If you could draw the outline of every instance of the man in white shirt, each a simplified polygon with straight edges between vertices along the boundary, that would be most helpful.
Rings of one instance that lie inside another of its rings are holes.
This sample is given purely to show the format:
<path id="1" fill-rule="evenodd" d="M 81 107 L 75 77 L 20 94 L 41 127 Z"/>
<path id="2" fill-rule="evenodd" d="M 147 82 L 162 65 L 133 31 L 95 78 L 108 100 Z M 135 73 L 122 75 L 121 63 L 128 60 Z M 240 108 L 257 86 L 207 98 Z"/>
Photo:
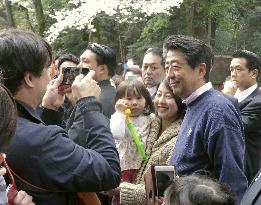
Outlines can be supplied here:
<path id="1" fill-rule="evenodd" d="M 163 59 L 162 52 L 163 54 L 162 49 L 158 48 L 150 48 L 145 52 L 143 60 L 142 69 L 142 78 L 145 85 L 151 96 L 152 100 L 154 99 L 158 88 L 159 83 L 165 78 L 165 72 Z"/>
<path id="2" fill-rule="evenodd" d="M 261 91 L 258 86 L 257 82 L 261 66 L 260 58 L 256 54 L 246 50 L 241 50 L 235 52 L 232 56 L 232 60 L 230 65 L 231 79 L 233 85 L 230 89 L 229 93 L 227 92 L 226 94 L 234 95 L 234 97 L 238 99 L 241 115 L 244 126 L 245 137 L 246 145 L 246 168 L 245 170 L 249 183 L 251 182 L 261 167 L 261 102 Z"/>

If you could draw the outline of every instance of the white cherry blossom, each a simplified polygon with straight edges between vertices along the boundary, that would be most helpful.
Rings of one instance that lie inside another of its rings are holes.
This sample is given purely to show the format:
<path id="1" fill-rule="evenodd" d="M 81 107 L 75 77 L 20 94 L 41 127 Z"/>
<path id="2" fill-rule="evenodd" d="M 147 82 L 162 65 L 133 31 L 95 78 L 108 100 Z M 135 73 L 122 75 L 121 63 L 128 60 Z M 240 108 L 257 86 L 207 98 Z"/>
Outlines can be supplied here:
<path id="1" fill-rule="evenodd" d="M 100 13 L 104 13 L 110 16 L 114 16 L 118 22 L 126 22 L 133 23 L 142 20 L 138 17 L 133 16 L 133 13 L 137 12 L 143 13 L 147 16 L 149 16 L 160 13 L 165 13 L 169 14 L 169 9 L 175 6 L 179 6 L 182 2 L 182 0 L 152 0 L 150 1 L 142 0 L 82 0 L 70 0 L 69 3 L 74 5 L 78 8 L 67 10 L 63 9 L 55 12 L 55 16 L 50 16 L 56 20 L 56 22 L 49 29 L 46 34 L 47 36 L 47 40 L 51 43 L 55 41 L 55 40 L 65 29 L 74 27 L 79 30 L 83 29 L 87 27 L 91 31 L 96 31 L 92 24 L 93 19 Z M 130 14 L 132 14 L 132 19 L 129 18 Z M 120 13 L 122 15 L 116 15 Z M 18 0 L 12 0 L 15 1 L 20 1 Z"/>

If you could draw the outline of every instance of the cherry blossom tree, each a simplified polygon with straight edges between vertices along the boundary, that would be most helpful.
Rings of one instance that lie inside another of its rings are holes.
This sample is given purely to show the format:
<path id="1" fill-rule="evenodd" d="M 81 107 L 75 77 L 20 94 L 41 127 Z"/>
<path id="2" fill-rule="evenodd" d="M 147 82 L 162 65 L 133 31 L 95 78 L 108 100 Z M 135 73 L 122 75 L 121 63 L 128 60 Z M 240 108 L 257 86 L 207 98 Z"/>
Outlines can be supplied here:
<path id="1" fill-rule="evenodd" d="M 63 9 L 54 13 L 56 14 L 52 16 L 56 21 L 49 29 L 46 34 L 50 43 L 54 42 L 57 37 L 68 28 L 75 28 L 79 30 L 86 28 L 90 31 L 94 33 L 95 29 L 92 23 L 96 16 L 100 14 L 100 13 L 104 13 L 115 18 L 116 21 L 121 22 L 125 22 L 134 23 L 141 20 L 145 20 L 135 16 L 135 13 L 143 13 L 145 16 L 145 18 L 155 14 L 162 13 L 169 13 L 169 9 L 175 6 L 179 6 L 182 2 L 182 0 L 123 0 L 95 0 L 97 1 L 89 0 L 70 0 L 68 4 L 71 4 L 73 8 L 69 10 Z"/>

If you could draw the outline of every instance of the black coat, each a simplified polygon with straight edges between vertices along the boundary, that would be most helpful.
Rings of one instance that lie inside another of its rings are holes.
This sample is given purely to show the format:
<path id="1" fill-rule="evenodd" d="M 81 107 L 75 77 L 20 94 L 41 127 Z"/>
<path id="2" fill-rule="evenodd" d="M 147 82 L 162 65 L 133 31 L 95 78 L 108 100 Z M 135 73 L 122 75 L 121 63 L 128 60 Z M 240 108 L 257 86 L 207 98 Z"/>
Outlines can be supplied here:
<path id="1" fill-rule="evenodd" d="M 120 182 L 120 168 L 118 155 L 112 135 L 109 128 L 107 119 L 102 114 L 98 112 L 99 108 L 97 101 L 93 98 L 89 97 L 78 101 L 75 108 L 74 123 L 69 131 L 73 135 L 74 132 L 80 132 L 85 139 L 86 149 L 74 143 L 68 136 L 67 132 L 58 126 L 44 124 L 39 118 L 33 109 L 21 102 L 17 102 L 19 117 L 16 132 L 7 151 L 7 161 L 15 173 L 32 184 L 45 189 L 50 190 L 50 192 L 44 192 L 27 185 L 16 178 L 17 182 L 18 188 L 24 190 L 33 196 L 33 201 L 38 205 L 78 205 L 79 203 L 75 192 L 84 191 L 88 191 L 95 192 L 103 190 L 108 190 L 117 187 Z M 46 122 L 50 123 L 59 124 L 53 119 L 59 119 L 54 111 L 43 110 L 43 115 Z M 75 124 L 80 124 L 83 126 L 75 126 Z"/>
<path id="2" fill-rule="evenodd" d="M 246 175 L 248 179 L 249 183 L 251 182 L 261 167 L 261 92 L 259 88 L 256 89 L 256 90 L 251 93 L 248 97 L 239 103 L 239 106 L 241 114 L 245 132 L 246 148 Z"/>
<path id="3" fill-rule="evenodd" d="M 261 169 L 254 179 L 244 195 L 242 200 L 240 204 L 241 205 L 260 205 L 261 203 Z"/>

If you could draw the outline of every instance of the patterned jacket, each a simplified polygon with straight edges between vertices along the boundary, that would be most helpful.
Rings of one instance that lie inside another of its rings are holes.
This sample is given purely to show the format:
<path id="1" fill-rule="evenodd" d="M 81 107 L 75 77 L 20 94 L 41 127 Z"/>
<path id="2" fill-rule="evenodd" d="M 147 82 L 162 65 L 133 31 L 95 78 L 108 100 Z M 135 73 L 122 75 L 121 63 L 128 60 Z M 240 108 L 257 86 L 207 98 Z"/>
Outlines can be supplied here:
<path id="1" fill-rule="evenodd" d="M 155 117 L 152 121 L 150 133 L 147 139 L 147 145 L 146 152 L 149 157 L 147 161 L 142 163 L 141 167 L 138 172 L 136 179 L 135 184 L 128 183 L 124 182 L 120 184 L 121 190 L 120 194 L 121 198 L 121 204 L 126 205 L 141 205 L 146 204 L 146 197 L 144 181 L 144 176 L 145 172 L 150 165 L 157 164 L 168 164 L 171 155 L 174 147 L 176 143 L 176 141 L 181 123 L 183 123 L 181 119 L 174 121 L 161 135 L 160 132 L 161 126 L 161 122 L 159 118 Z"/>

